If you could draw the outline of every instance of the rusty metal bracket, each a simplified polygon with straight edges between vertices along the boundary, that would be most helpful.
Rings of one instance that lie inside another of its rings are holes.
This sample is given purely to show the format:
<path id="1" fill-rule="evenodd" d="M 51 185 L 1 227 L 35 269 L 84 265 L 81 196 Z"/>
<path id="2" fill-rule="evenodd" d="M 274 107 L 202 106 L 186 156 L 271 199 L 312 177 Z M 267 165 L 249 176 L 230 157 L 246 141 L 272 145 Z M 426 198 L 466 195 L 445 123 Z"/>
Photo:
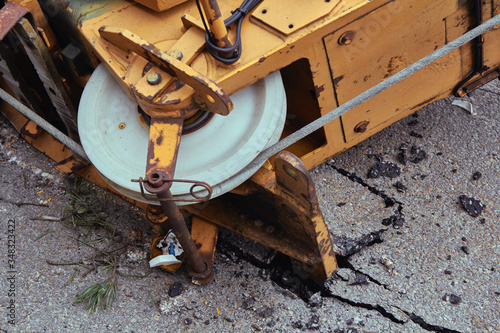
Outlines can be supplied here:
<path id="1" fill-rule="evenodd" d="M 318 282 L 323 283 L 326 279 L 337 267 L 335 255 L 332 245 L 332 241 L 320 210 L 313 181 L 309 173 L 299 158 L 288 152 L 282 151 L 275 159 L 275 172 L 262 168 L 250 179 L 249 184 L 252 189 L 249 195 L 241 195 L 228 193 L 207 203 L 187 206 L 184 209 L 211 222 L 227 228 L 287 255 L 302 263 L 302 268 L 307 272 Z"/>
<path id="2" fill-rule="evenodd" d="M 125 29 L 104 26 L 99 29 L 100 35 L 106 40 L 116 46 L 125 51 L 134 52 L 153 63 L 153 64 L 167 73 L 177 78 L 189 86 L 194 89 L 193 101 L 199 108 L 204 109 L 216 114 L 227 115 L 232 110 L 233 106 L 232 102 L 228 95 L 213 81 L 198 72 L 140 37 Z"/>
<path id="3" fill-rule="evenodd" d="M 495 79 L 500 78 L 500 68 L 497 68 L 493 70 L 488 72 L 489 73 L 484 74 L 476 80 L 469 83 L 462 88 L 466 93 L 469 93 L 482 86 Z"/>
<path id="4" fill-rule="evenodd" d="M 3 40 L 4 38 L 14 27 L 22 18 L 26 18 L 36 30 L 36 25 L 35 21 L 34 16 L 27 8 L 17 3 L 12 1 L 4 5 L 0 10 L 0 40 Z"/>
<path id="5" fill-rule="evenodd" d="M 208 273 L 193 279 L 194 283 L 199 285 L 209 283 L 214 278 L 213 263 L 218 234 L 218 226 L 197 216 L 193 216 L 191 223 L 191 237 L 200 255 L 203 259 L 206 265 Z M 161 236 L 155 237 L 151 240 L 150 251 L 151 259 L 163 253 L 155 246 L 171 228 L 168 218 L 161 207 L 148 205 L 147 218 L 152 228 Z M 159 267 L 165 270 L 173 272 L 179 268 L 180 264 Z"/>
<path id="6" fill-rule="evenodd" d="M 194 279 L 200 283 L 204 283 L 213 276 L 212 266 L 199 251 L 188 229 L 183 216 L 175 202 L 171 200 L 160 200 L 163 199 L 171 199 L 172 195 L 168 188 L 156 194 L 159 197 L 162 211 L 167 217 L 166 221 L 162 222 L 160 226 L 161 230 L 165 230 L 166 225 L 173 230 L 184 251 L 188 265 L 188 269 L 189 273 Z"/>
<path id="7" fill-rule="evenodd" d="M 456 86 L 453 90 L 453 94 L 457 97 L 462 97 L 468 94 L 470 90 L 467 90 L 468 84 L 472 79 L 472 78 L 478 74 L 483 75 L 483 73 L 489 69 L 488 67 L 484 65 L 483 47 L 484 41 L 482 35 L 478 35 L 473 41 L 474 65 L 471 73 L 456 85 Z M 482 24 L 482 0 L 475 0 L 474 6 L 475 16 L 475 28 Z"/>
<path id="8" fill-rule="evenodd" d="M 213 267 L 214 256 L 217 242 L 218 234 L 218 226 L 208 221 L 197 216 L 193 216 L 191 227 L 191 234 L 197 248 L 200 254 L 206 262 L 208 269 L 211 273 L 206 278 L 200 279 L 196 279 L 192 282 L 199 285 L 208 283 L 212 280 L 214 276 Z"/>

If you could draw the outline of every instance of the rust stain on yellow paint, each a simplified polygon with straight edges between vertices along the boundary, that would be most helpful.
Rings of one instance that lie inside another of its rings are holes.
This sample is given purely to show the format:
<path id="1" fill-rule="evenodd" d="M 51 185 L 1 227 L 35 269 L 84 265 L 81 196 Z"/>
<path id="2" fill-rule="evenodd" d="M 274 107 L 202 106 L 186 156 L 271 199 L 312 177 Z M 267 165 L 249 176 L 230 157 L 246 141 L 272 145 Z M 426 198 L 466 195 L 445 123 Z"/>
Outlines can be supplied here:
<path id="1" fill-rule="evenodd" d="M 406 55 L 398 55 L 400 56 L 395 56 L 390 59 L 389 63 L 386 68 L 386 73 L 383 78 L 388 78 L 396 73 L 412 64 L 412 61 L 407 58 Z"/>
<path id="2" fill-rule="evenodd" d="M 150 135 L 149 139 L 150 143 L 150 150 L 152 146 L 152 154 L 149 160 L 150 165 L 160 169 L 164 169 L 175 163 L 177 152 L 177 148 L 180 142 L 181 125 L 174 123 L 168 123 L 158 122 L 153 124 L 150 129 Z"/>

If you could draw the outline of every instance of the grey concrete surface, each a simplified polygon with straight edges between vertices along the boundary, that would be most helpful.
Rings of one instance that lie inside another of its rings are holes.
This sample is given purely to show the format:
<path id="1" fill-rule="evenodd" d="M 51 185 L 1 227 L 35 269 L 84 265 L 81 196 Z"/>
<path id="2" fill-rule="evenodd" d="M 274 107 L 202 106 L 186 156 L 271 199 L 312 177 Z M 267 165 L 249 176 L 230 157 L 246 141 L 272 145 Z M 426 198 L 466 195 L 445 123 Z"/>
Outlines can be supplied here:
<path id="1" fill-rule="evenodd" d="M 111 308 L 90 316 L 82 306 L 73 302 L 75 296 L 89 286 L 107 278 L 104 268 L 98 265 L 100 251 L 110 244 L 109 233 L 102 229 L 72 228 L 57 221 L 39 220 L 40 216 L 63 217 L 63 207 L 72 203 L 64 177 L 52 168 L 53 163 L 21 139 L 4 118 L 0 118 L 0 291 L 0 328 L 7 332 L 227 332 L 296 332 L 300 331 L 347 332 L 500 332 L 500 228 L 499 224 L 500 126 L 500 85 L 495 81 L 467 96 L 479 113 L 475 116 L 451 104 L 454 98 L 442 100 L 395 124 L 313 170 L 319 198 L 327 224 L 334 237 L 340 268 L 321 289 L 301 286 L 297 275 L 283 265 L 278 269 L 282 258 L 268 249 L 222 229 L 215 258 L 216 277 L 213 283 L 203 286 L 192 285 L 184 266 L 173 274 L 149 268 L 144 258 L 153 234 L 146 222 L 142 211 L 98 188 L 84 200 L 97 200 L 96 213 L 121 231 L 120 244 L 128 244 L 122 252 L 118 251 L 117 299 Z M 470 216 L 460 203 L 461 194 L 479 200 L 484 208 L 479 217 Z M 369 178 L 370 170 L 377 162 L 379 167 L 388 165 L 393 177 Z M 169 286 L 182 282 L 182 292 L 176 297 L 169 296 Z M 16 261 L 9 262 L 9 241 L 15 238 Z M 81 265 L 52 265 L 56 263 L 79 262 Z M 93 262 L 97 270 L 84 275 Z M 15 315 L 15 325 L 9 322 L 9 315 Z M 285 285 L 297 287 L 286 290 Z"/>

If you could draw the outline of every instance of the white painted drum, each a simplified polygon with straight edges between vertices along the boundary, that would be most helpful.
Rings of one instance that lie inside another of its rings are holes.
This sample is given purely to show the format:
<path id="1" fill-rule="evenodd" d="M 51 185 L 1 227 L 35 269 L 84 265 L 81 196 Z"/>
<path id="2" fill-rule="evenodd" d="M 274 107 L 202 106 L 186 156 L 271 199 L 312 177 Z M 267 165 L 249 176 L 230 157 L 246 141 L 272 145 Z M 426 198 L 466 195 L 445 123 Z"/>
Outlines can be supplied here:
<path id="1" fill-rule="evenodd" d="M 231 96 L 235 109 L 227 116 L 215 115 L 205 126 L 193 132 L 182 136 L 174 178 L 206 182 L 214 186 L 235 175 L 247 165 L 263 150 L 278 141 L 284 126 L 286 113 L 286 96 L 279 71 Z M 85 88 L 80 102 L 78 114 L 78 126 L 80 138 L 85 152 L 93 164 L 109 185 L 124 195 L 142 202 L 148 202 L 141 196 L 139 184 L 130 181 L 145 176 L 149 129 L 140 119 L 136 102 L 127 95 L 103 65 L 99 65 L 95 70 Z M 171 190 L 174 197 L 187 196 L 192 184 L 186 183 L 173 183 Z M 247 179 L 238 179 L 225 186 L 217 186 L 211 198 L 213 198 L 229 191 Z"/>

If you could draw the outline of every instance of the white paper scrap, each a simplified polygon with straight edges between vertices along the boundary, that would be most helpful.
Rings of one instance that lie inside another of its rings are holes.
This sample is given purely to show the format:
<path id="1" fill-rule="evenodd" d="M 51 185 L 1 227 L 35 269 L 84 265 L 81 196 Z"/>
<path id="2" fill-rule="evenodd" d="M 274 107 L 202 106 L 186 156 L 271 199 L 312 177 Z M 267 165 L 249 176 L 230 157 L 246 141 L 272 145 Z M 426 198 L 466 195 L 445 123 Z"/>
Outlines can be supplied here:
<path id="1" fill-rule="evenodd" d="M 461 100 L 454 100 L 451 105 L 455 105 L 460 107 L 464 109 L 474 116 L 478 114 L 474 111 L 473 105 L 470 102 Z"/>

